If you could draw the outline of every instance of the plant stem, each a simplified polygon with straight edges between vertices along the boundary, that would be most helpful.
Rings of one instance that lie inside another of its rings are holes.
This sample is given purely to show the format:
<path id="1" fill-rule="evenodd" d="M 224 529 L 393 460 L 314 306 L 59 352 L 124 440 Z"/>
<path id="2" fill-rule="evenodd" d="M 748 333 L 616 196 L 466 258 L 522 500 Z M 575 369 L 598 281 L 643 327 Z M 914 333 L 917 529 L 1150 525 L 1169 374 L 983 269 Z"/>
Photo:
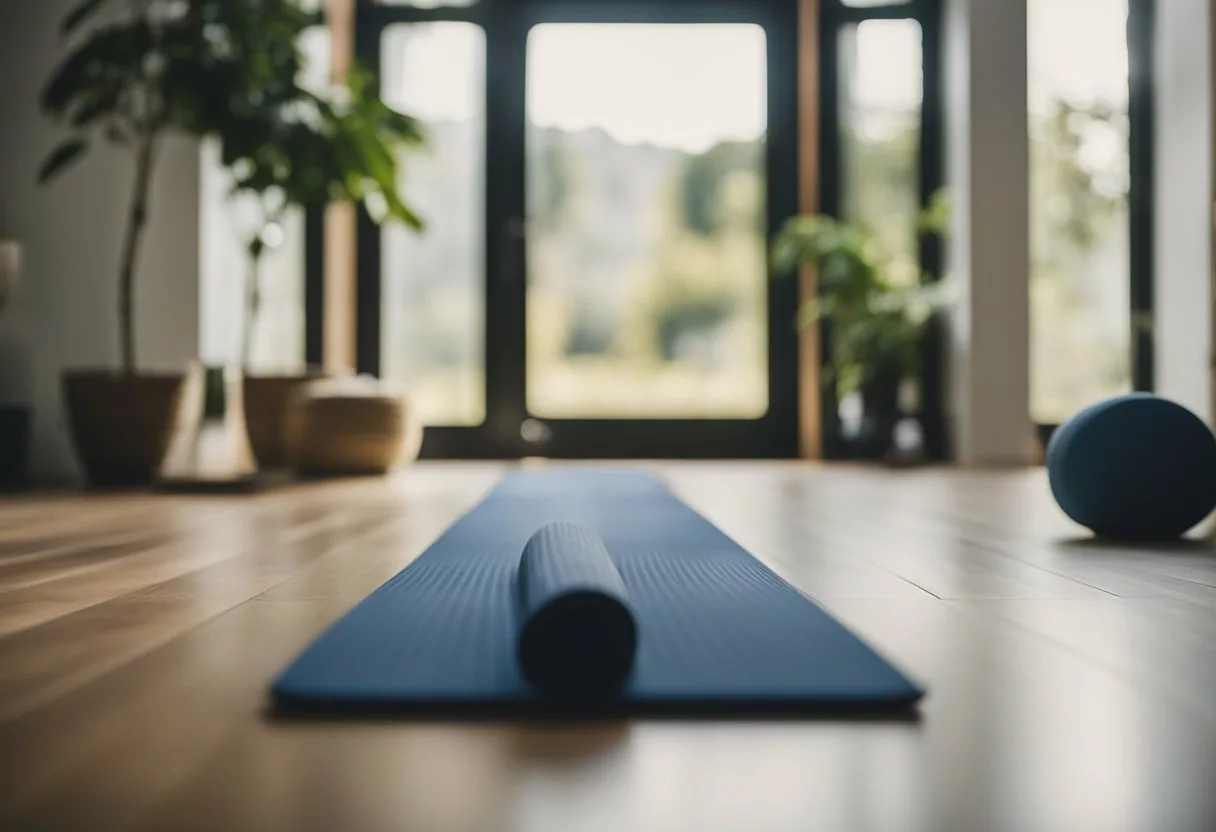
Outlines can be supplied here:
<path id="1" fill-rule="evenodd" d="M 127 375 L 134 375 L 136 368 L 134 305 L 133 301 L 135 272 L 140 248 L 148 220 L 148 204 L 151 179 L 156 159 L 156 130 L 149 125 L 142 137 L 137 155 L 134 191 L 120 263 L 119 304 L 120 354 L 122 370 Z"/>
<path id="2" fill-rule="evenodd" d="M 263 207 L 263 217 L 260 229 L 248 248 L 249 256 L 249 269 L 247 278 L 246 311 L 240 353 L 240 366 L 245 372 L 249 372 L 257 320 L 262 306 L 261 285 L 261 263 L 266 250 L 264 239 L 269 228 L 274 225 L 280 224 L 287 209 L 285 204 L 270 212 Z"/>

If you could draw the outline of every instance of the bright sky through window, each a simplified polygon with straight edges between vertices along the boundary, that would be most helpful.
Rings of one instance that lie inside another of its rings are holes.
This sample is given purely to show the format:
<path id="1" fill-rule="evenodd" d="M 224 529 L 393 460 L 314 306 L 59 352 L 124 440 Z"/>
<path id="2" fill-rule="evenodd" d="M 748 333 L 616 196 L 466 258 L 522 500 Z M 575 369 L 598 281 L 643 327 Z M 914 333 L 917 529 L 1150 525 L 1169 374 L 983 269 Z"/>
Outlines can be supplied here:
<path id="1" fill-rule="evenodd" d="M 424 26 L 412 26 L 398 31 L 399 47 L 388 55 L 386 69 L 392 76 L 385 85 L 393 104 L 426 122 L 454 121 L 465 122 L 480 119 L 484 103 L 481 84 L 469 85 L 467 71 L 435 72 L 436 67 L 450 67 L 454 70 L 484 66 L 485 39 L 479 29 L 463 23 L 439 22 Z M 419 78 L 425 78 L 427 83 L 416 83 Z"/>
<path id="2" fill-rule="evenodd" d="M 1030 5 L 1028 25 L 1030 105 L 1032 111 L 1040 114 L 1048 111 L 1053 101 L 1063 96 L 1078 106 L 1096 102 L 1127 102 L 1128 54 L 1126 46 L 1127 0 L 1035 0 Z M 1077 37 L 1083 31 L 1086 37 Z"/>
<path id="3" fill-rule="evenodd" d="M 851 92 L 853 100 L 859 108 L 866 110 L 888 110 L 905 111 L 919 107 L 922 99 L 921 33 L 919 27 L 907 25 L 903 20 L 876 20 L 863 23 L 857 29 L 857 52 L 867 58 L 855 67 L 855 85 Z"/>
<path id="4" fill-rule="evenodd" d="M 573 131 L 599 126 L 623 143 L 646 143 L 698 153 L 723 140 L 755 140 L 763 134 L 767 120 L 767 70 L 765 33 L 754 25 L 590 24 L 548 24 L 535 27 L 529 38 L 528 111 L 533 124 Z"/>
<path id="5" fill-rule="evenodd" d="M 528 86 L 529 113 L 536 125 L 576 130 L 598 125 L 620 140 L 699 150 L 722 138 L 754 139 L 762 133 L 766 120 L 765 38 L 760 27 L 733 25 L 599 24 L 547 24 L 531 32 Z M 1123 26 L 1119 15 L 1095 13 L 1123 0 L 1068 0 L 1046 16 L 1030 15 L 1032 107 L 1048 104 L 1048 93 L 1035 95 L 1036 89 L 1067 94 L 1081 101 L 1125 99 L 1127 88 L 1114 88 L 1127 74 L 1127 52 L 1120 47 L 1122 32 L 1092 30 Z M 854 95 L 859 107 L 906 109 L 918 105 L 920 95 L 919 38 L 906 27 L 870 24 L 859 31 L 861 53 L 877 58 L 859 66 Z M 405 76 L 414 63 L 431 67 L 444 63 L 435 58 L 445 54 L 454 65 L 466 66 L 480 54 L 481 42 L 468 28 L 435 26 L 415 36 L 403 58 Z M 406 94 L 411 111 L 429 120 L 468 120 L 475 105 L 466 83 L 440 75 Z M 1073 34 L 1088 30 L 1092 36 L 1079 42 Z M 892 64 L 905 71 L 893 74 Z M 673 101 L 688 104 L 674 109 Z"/>

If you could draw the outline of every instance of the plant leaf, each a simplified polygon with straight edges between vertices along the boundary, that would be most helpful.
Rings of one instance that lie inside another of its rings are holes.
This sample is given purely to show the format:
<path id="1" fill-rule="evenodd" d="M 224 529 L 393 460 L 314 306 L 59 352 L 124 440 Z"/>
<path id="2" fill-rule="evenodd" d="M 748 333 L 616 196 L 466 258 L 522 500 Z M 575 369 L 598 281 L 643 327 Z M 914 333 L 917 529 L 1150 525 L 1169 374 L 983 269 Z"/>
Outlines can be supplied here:
<path id="1" fill-rule="evenodd" d="M 123 91 L 121 87 L 115 86 L 109 89 L 97 88 L 83 99 L 72 115 L 70 122 L 72 127 L 78 129 L 89 127 L 99 120 L 112 117 L 118 113 Z"/>
<path id="2" fill-rule="evenodd" d="M 421 217 L 401 201 L 396 192 L 395 187 L 391 187 L 381 189 L 388 205 L 388 215 L 404 223 L 414 231 L 424 230 L 425 224 Z"/>
<path id="3" fill-rule="evenodd" d="M 427 139 L 425 131 L 420 121 L 412 117 L 396 111 L 385 106 L 380 119 L 382 127 L 387 131 L 392 134 L 394 139 L 402 144 L 412 146 L 420 146 L 425 144 Z"/>
<path id="4" fill-rule="evenodd" d="M 65 37 L 70 35 L 79 26 L 95 14 L 106 4 L 109 0 L 85 0 L 75 7 L 63 18 L 60 28 L 60 34 Z"/>
<path id="5" fill-rule="evenodd" d="M 38 180 L 40 184 L 45 184 L 64 170 L 81 156 L 88 149 L 88 141 L 77 138 L 66 141 L 55 148 L 47 158 L 40 170 Z"/>
<path id="6" fill-rule="evenodd" d="M 127 145 L 130 141 L 130 136 L 121 124 L 114 122 L 110 122 L 105 126 L 104 135 L 109 142 L 120 145 Z"/>
<path id="7" fill-rule="evenodd" d="M 61 116 L 68 111 L 78 99 L 94 97 L 104 91 L 129 88 L 154 45 L 154 35 L 145 21 L 135 23 L 109 26 L 98 30 L 85 42 L 70 53 L 56 69 L 42 91 L 40 102 L 43 111 L 54 116 Z"/>

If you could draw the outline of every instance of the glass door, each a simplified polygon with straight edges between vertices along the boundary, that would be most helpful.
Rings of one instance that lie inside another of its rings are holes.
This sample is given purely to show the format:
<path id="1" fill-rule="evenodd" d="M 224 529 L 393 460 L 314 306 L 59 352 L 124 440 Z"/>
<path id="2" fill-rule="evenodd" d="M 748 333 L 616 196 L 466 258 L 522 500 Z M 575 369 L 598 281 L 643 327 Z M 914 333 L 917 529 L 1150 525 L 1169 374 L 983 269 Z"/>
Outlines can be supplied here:
<path id="1" fill-rule="evenodd" d="M 795 212 L 794 48 L 780 22 L 793 3 L 743 3 L 528 3 L 521 16 L 522 92 L 512 145 L 523 173 L 519 215 L 505 227 L 515 237 L 523 320 L 520 436 L 527 452 L 556 457 L 791 456 L 796 454 L 793 288 L 769 281 L 766 248 L 773 222 Z"/>
<path id="2" fill-rule="evenodd" d="M 405 186 L 429 221 L 425 234 L 372 230 L 375 247 L 361 245 L 360 309 L 376 306 L 361 316 L 362 368 L 407 384 L 429 426 L 425 454 L 443 457 L 779 457 L 797 454 L 795 281 L 769 279 L 766 240 L 796 208 L 796 3 L 790 0 L 620 2 L 616 0 L 499 0 L 444 10 L 384 11 L 360 32 L 366 54 L 379 66 L 385 99 L 427 122 L 432 148 L 404 165 Z"/>
<path id="3" fill-rule="evenodd" d="M 487 206 L 487 116 L 488 40 L 486 22 L 478 3 L 397 2 L 359 5 L 355 44 L 361 62 L 376 72 L 384 101 L 422 121 L 429 140 L 426 150 L 409 150 L 401 162 L 402 187 L 411 205 L 418 208 L 427 226 L 418 234 L 396 223 L 378 227 L 364 213 L 358 231 L 358 370 L 401 384 L 426 427 L 426 454 L 433 456 L 502 456 L 488 434 L 490 407 L 486 384 L 491 372 L 487 337 L 489 217 Z"/>

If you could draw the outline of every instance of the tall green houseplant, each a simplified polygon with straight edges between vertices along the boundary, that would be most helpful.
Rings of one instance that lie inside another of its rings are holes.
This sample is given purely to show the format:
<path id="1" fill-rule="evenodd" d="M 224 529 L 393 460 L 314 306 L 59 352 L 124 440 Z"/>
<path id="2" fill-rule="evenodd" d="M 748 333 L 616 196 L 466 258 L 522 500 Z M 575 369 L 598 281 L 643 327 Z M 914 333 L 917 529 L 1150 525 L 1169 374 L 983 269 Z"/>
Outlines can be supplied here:
<path id="1" fill-rule="evenodd" d="M 235 114 L 249 114 L 292 94 L 301 59 L 295 38 L 313 19 L 293 0 L 82 0 L 61 22 L 67 52 L 44 88 L 41 101 L 44 112 L 70 134 L 48 156 L 38 175 L 43 183 L 52 181 L 97 144 L 108 143 L 131 155 L 135 165 L 118 267 L 118 321 L 120 373 L 75 370 L 64 373 L 66 405 L 77 451 L 89 479 L 98 484 L 138 483 L 150 480 L 167 447 L 182 382 L 181 375 L 154 376 L 137 372 L 135 289 L 140 256 L 153 206 L 148 203 L 164 138 L 173 132 L 198 137 L 219 134 Z"/>
<path id="2" fill-rule="evenodd" d="M 275 233 L 291 208 L 320 208 L 331 202 L 361 202 L 368 206 L 375 220 L 397 220 L 417 231 L 424 227 L 421 218 L 400 193 L 400 150 L 426 143 L 420 122 L 389 107 L 376 92 L 371 74 L 355 63 L 338 94 L 319 94 L 303 87 L 296 87 L 290 99 L 248 114 L 235 115 L 222 131 L 224 164 L 233 171 L 233 193 L 253 197 L 258 213 L 245 241 L 248 265 L 240 355 L 241 366 L 249 369 L 256 326 L 261 309 L 263 256 L 275 243 Z"/>
<path id="3" fill-rule="evenodd" d="M 250 198 L 257 208 L 244 240 L 247 259 L 246 291 L 238 352 L 244 372 L 244 397 L 248 432 L 257 461 L 264 467 L 280 467 L 291 461 L 284 428 L 291 402 L 309 378 L 309 374 L 251 374 L 255 335 L 262 309 L 264 257 L 282 235 L 275 233 L 291 208 L 320 208 L 331 202 L 362 202 L 377 221 L 393 219 L 419 231 L 423 222 L 400 193 L 401 149 L 424 145 L 423 129 L 415 119 L 391 109 L 378 95 L 370 73 L 357 64 L 350 68 L 345 85 L 318 93 L 297 85 L 288 99 L 275 105 L 233 115 L 222 131 L 222 160 L 233 174 L 233 194 Z"/>

